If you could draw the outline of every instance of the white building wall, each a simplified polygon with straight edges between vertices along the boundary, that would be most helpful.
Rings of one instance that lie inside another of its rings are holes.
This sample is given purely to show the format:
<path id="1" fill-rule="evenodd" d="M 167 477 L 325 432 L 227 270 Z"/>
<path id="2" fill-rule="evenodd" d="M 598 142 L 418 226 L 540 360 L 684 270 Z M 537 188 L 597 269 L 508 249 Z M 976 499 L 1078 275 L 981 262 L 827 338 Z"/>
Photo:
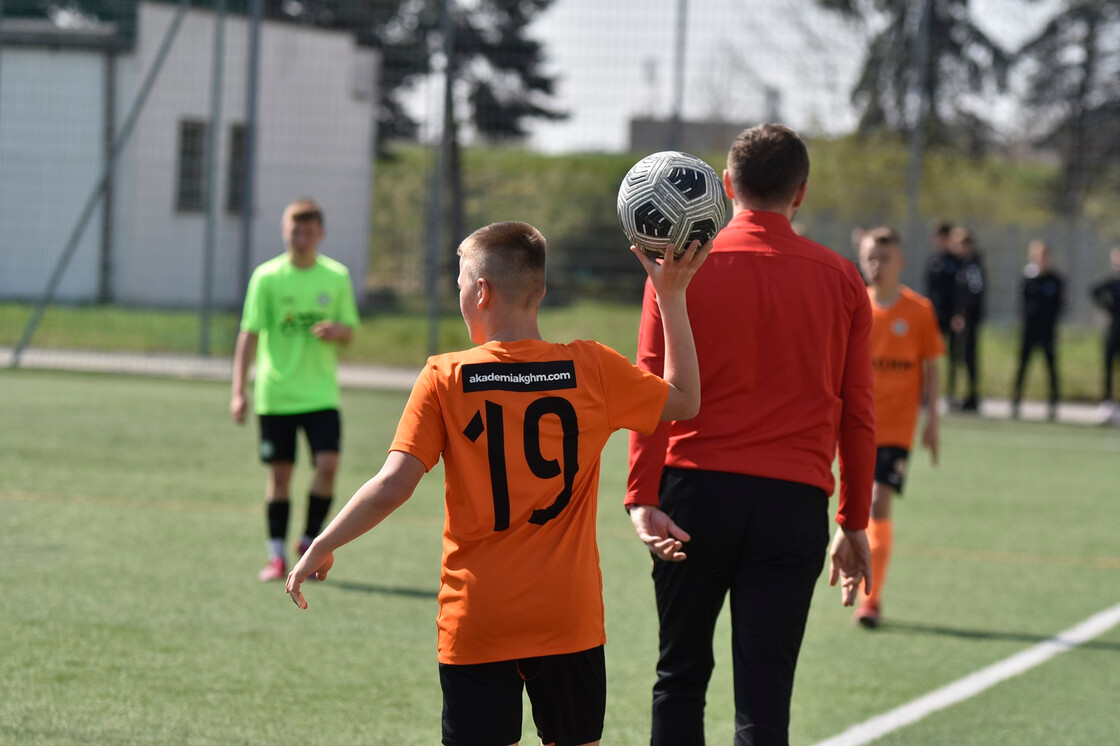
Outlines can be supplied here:
<path id="1" fill-rule="evenodd" d="M 115 240 L 113 248 L 115 300 L 128 304 L 196 306 L 202 298 L 202 269 L 206 213 L 176 211 L 179 121 L 186 119 L 209 122 L 212 43 L 210 13 L 188 12 L 139 117 L 129 147 L 128 169 L 121 172 L 122 191 L 118 192 Z M 121 63 L 122 74 L 139 86 L 152 67 L 177 7 L 140 4 L 135 53 Z M 236 218 L 223 214 L 216 236 L 215 259 L 217 265 L 231 249 L 237 233 Z M 219 205 L 223 205 L 224 184 L 217 184 Z M 223 131 L 228 127 L 230 111 L 227 103 Z M 218 177 L 225 173 L 226 158 L 222 158 Z M 123 103 L 130 107 L 132 97 Z"/>
<path id="2" fill-rule="evenodd" d="M 0 221 L 0 298 L 35 300 L 43 293 L 84 205 L 95 186 L 103 168 L 105 65 L 102 52 L 5 45 L 0 52 Z M 92 215 L 58 288 L 56 299 L 69 302 L 91 301 L 97 298 L 101 213 L 99 209 Z"/>
<path id="3" fill-rule="evenodd" d="M 347 264 L 360 302 L 364 297 L 369 254 L 375 124 L 374 82 L 378 76 L 377 57 L 372 50 L 359 49 L 349 36 L 281 25 L 263 40 L 259 116 L 257 215 L 252 258 L 254 265 L 281 252 L 280 217 L 285 206 L 297 197 L 310 196 L 323 206 L 327 231 L 321 252 Z"/>
<path id="4" fill-rule="evenodd" d="M 321 250 L 349 266 L 359 300 L 363 298 L 368 257 L 375 104 L 373 90 L 376 56 L 369 50 L 359 50 L 347 34 L 266 22 L 261 37 L 256 199 L 251 265 L 282 252 L 278 225 L 284 205 L 297 197 L 312 196 L 324 206 L 328 235 Z M 208 11 L 189 11 L 138 123 L 118 190 L 114 271 L 116 300 L 128 304 L 194 306 L 201 301 L 206 215 L 202 212 L 178 212 L 176 206 L 179 123 L 185 119 L 209 122 L 214 18 Z M 242 294 L 244 278 L 239 277 L 240 217 L 226 212 L 231 125 L 244 124 L 248 26 L 246 18 L 230 16 L 226 19 L 220 167 L 216 184 L 220 218 L 214 250 L 213 300 L 220 306 L 236 306 Z M 177 11 L 174 6 L 140 3 L 136 54 L 121 62 L 120 89 L 135 88 L 156 57 L 163 38 Z"/>

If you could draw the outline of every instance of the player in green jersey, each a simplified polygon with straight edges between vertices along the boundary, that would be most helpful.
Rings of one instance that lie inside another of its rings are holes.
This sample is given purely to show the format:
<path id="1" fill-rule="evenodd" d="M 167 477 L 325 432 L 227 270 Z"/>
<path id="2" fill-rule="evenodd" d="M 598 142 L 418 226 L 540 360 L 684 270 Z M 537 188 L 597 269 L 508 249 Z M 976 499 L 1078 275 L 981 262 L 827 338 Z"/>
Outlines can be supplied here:
<path id="1" fill-rule="evenodd" d="M 248 406 L 244 389 L 251 361 L 257 362 L 252 400 L 260 423 L 260 457 L 269 467 L 266 502 L 270 560 L 258 576 L 262 581 L 283 580 L 287 572 L 285 545 L 290 513 L 290 484 L 295 461 L 298 430 L 302 429 L 308 439 L 315 470 L 309 493 L 306 528 L 297 545 L 301 556 L 321 529 L 332 500 L 341 442 L 337 361 L 339 347 L 348 344 L 360 320 L 348 271 L 343 264 L 317 253 L 325 232 L 321 208 L 308 198 L 290 204 L 283 213 L 282 232 L 286 253 L 258 266 L 250 278 L 235 352 L 230 410 L 234 423 L 243 424 Z"/>

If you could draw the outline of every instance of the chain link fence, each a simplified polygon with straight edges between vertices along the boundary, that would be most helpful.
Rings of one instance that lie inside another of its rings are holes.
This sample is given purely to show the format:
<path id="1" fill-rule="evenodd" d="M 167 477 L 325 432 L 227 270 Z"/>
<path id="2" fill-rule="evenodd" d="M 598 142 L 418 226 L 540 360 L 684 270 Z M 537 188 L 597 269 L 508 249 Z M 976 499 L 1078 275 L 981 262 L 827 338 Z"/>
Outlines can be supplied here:
<path id="1" fill-rule="evenodd" d="M 248 275 L 254 265 L 281 252 L 279 215 L 290 200 L 311 195 L 324 206 L 328 234 L 321 251 L 348 265 L 365 313 L 454 313 L 454 247 L 469 230 L 492 220 L 521 219 L 537 224 L 550 240 L 549 302 L 638 302 L 641 284 L 614 214 L 617 185 L 634 161 L 654 150 L 682 148 L 721 168 L 733 134 L 760 121 L 786 121 L 807 138 L 813 163 L 809 197 L 797 220 L 799 230 L 850 257 L 852 230 L 886 222 L 904 231 L 908 260 L 904 280 L 921 291 L 931 222 L 945 220 L 971 228 L 988 265 L 990 317 L 1009 324 L 1016 319 L 1017 289 L 1030 239 L 1047 239 L 1071 289 L 1067 324 L 1098 325 L 1086 288 L 1108 271 L 1107 252 L 1120 238 L 1114 206 L 1120 189 L 1120 92 L 1119 3 L 915 0 L 887 13 L 874 4 L 768 0 L 470 1 L 80 0 L 64 3 L 0 0 L 0 343 L 15 361 L 31 346 L 113 347 L 117 318 L 150 318 L 152 330 L 132 348 L 228 355 Z M 1100 52 L 1080 78 L 1092 95 L 1078 100 L 1055 75 L 1047 87 L 1046 50 L 1075 54 L 1079 46 Z M 990 43 L 947 49 L 945 22 L 959 9 Z M 1088 40 L 1072 19 L 1081 4 L 1103 9 Z M 103 312 L 85 326 L 82 313 Z"/>

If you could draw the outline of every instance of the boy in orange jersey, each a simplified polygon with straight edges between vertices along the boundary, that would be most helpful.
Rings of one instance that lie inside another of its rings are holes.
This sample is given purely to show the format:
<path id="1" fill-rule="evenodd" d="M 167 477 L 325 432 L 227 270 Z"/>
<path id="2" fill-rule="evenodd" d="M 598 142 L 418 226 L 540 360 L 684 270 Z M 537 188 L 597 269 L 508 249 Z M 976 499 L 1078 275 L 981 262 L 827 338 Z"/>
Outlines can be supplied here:
<path id="1" fill-rule="evenodd" d="M 861 268 L 868 283 L 872 310 L 871 347 L 877 441 L 877 451 L 870 519 L 867 531 L 875 583 L 870 595 L 864 593 L 855 617 L 864 627 L 875 628 L 879 623 L 882 591 L 884 587 L 893 543 L 893 527 L 890 510 L 892 497 L 902 492 L 907 461 L 922 401 L 927 403 L 927 414 L 921 442 L 930 452 L 935 466 L 938 458 L 938 410 L 939 383 L 937 361 L 945 351 L 933 306 L 930 301 L 899 282 L 904 263 L 899 236 L 892 228 L 880 227 L 867 232 L 861 242 L 859 254 Z"/>
<path id="2" fill-rule="evenodd" d="M 299 587 L 314 574 L 324 580 L 333 563 L 333 551 L 371 529 L 409 498 L 421 477 L 443 457 L 445 468 L 445 522 L 438 621 L 438 657 L 443 698 L 443 743 L 449 746 L 515 744 L 520 740 L 523 688 L 528 692 L 541 743 L 568 746 L 599 743 L 605 710 L 604 615 L 595 528 L 600 453 L 611 433 L 622 427 L 650 433 L 660 421 L 692 418 L 700 405 L 698 362 L 685 302 L 686 286 L 711 249 L 695 242 L 681 258 L 655 263 L 633 248 L 657 290 L 668 348 L 664 379 L 641 370 L 615 351 L 595 342 L 550 343 L 541 340 L 536 315 L 545 291 L 545 238 L 525 222 L 491 224 L 472 233 L 460 246 L 460 306 L 474 349 L 430 357 L 414 387 L 381 472 L 361 487 L 288 575 L 286 589 L 300 609 L 308 606 Z"/>

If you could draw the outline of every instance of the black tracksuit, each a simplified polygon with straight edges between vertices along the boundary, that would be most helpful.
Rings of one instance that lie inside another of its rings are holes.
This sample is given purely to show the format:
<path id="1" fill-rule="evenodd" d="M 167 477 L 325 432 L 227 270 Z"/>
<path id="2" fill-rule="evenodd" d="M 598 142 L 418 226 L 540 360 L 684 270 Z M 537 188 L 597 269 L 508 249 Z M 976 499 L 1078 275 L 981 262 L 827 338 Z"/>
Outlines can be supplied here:
<path id="1" fill-rule="evenodd" d="M 1035 347 L 1041 347 L 1047 363 L 1049 375 L 1049 401 L 1052 408 L 1059 400 L 1059 380 L 1056 361 L 1055 333 L 1057 322 L 1065 303 L 1065 280 L 1060 274 L 1052 270 L 1040 271 L 1037 265 L 1029 264 L 1025 270 L 1020 286 L 1020 299 L 1023 324 L 1022 329 L 1019 364 L 1015 382 L 1013 400 L 1016 406 L 1021 399 L 1027 365 Z"/>
<path id="2" fill-rule="evenodd" d="M 1111 319 L 1109 327 L 1104 340 L 1104 372 L 1103 401 L 1109 401 L 1113 399 L 1112 372 L 1114 362 L 1120 358 L 1120 274 L 1094 286 L 1091 292 L 1092 298 L 1095 303 L 1110 315 Z"/>
<path id="3" fill-rule="evenodd" d="M 947 384 L 947 394 L 952 401 L 956 390 L 956 373 L 960 363 L 964 363 L 968 377 L 968 393 L 964 403 L 965 409 L 975 409 L 978 397 L 978 376 L 977 347 L 979 326 L 984 317 L 985 307 L 986 276 L 980 256 L 974 252 L 966 257 L 955 257 L 958 264 L 953 279 L 951 302 L 951 316 L 962 316 L 965 325 L 959 330 L 950 329 L 948 343 L 950 365 Z"/>
<path id="4" fill-rule="evenodd" d="M 933 305 L 939 326 L 943 334 L 948 334 L 950 321 L 953 314 L 953 299 L 956 276 L 960 263 L 956 256 L 945 250 L 937 250 L 929 259 L 926 269 L 926 295 Z"/>

